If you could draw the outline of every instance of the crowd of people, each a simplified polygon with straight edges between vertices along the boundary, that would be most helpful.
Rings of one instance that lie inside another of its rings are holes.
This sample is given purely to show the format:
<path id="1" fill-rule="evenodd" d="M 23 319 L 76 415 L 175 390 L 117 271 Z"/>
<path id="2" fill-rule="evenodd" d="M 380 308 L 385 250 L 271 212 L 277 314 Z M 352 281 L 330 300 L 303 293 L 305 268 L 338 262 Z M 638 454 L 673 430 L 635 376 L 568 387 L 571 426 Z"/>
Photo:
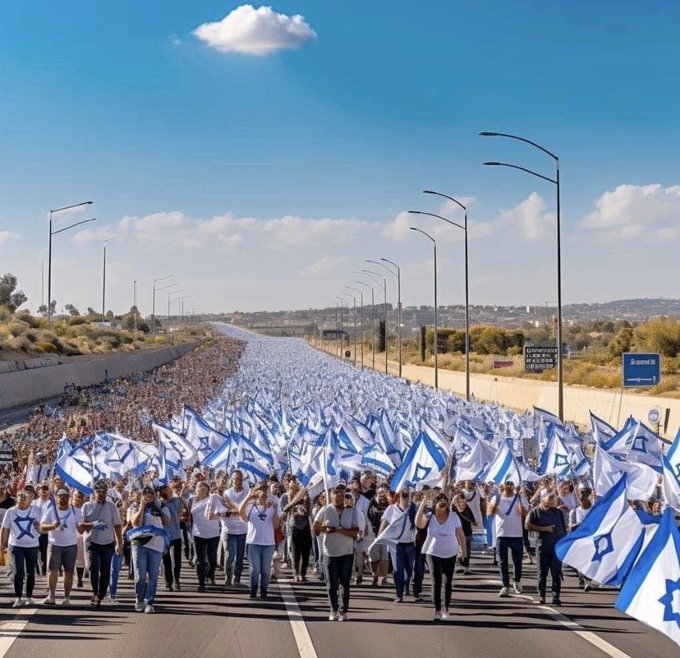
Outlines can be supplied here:
<path id="1" fill-rule="evenodd" d="M 7 551 L 13 570 L 14 608 L 35 604 L 36 574 L 47 574 L 47 589 L 42 605 L 56 605 L 57 580 L 63 579 L 61 605 L 70 605 L 74 580 L 82 588 L 84 576 L 89 575 L 92 607 L 117 603 L 118 582 L 124 570 L 134 579 L 135 611 L 154 613 L 159 579 L 167 592 L 186 589 L 186 568 L 195 570 L 198 593 L 222 588 L 262 600 L 270 599 L 270 582 L 289 567 L 294 582 L 319 581 L 326 586 L 330 620 L 349 620 L 351 587 L 393 588 L 394 604 L 404 603 L 406 596 L 433 606 L 433 621 L 443 621 L 449 617 L 455 574 L 464 577 L 474 571 L 473 535 L 493 549 L 493 561 L 499 568 L 499 597 L 523 593 L 523 562 L 536 563 L 539 603 L 545 603 L 549 587 L 552 605 L 560 605 L 564 572 L 553 548 L 558 540 L 584 520 L 593 502 L 591 490 L 545 477 L 531 492 L 508 480 L 499 487 L 462 482 L 416 491 L 392 491 L 388 482 L 369 470 L 314 496 L 290 474 L 249 486 L 238 469 L 229 475 L 196 466 L 165 484 L 154 480 L 151 474 L 135 481 L 97 482 L 90 500 L 77 490 L 70 491 L 58 476 L 36 487 L 28 483 L 16 492 L 5 483 L 0 484 L 0 508 L 4 513 L 0 538 L 0 555 Z M 595 585 L 577 574 L 579 586 L 588 591 Z"/>

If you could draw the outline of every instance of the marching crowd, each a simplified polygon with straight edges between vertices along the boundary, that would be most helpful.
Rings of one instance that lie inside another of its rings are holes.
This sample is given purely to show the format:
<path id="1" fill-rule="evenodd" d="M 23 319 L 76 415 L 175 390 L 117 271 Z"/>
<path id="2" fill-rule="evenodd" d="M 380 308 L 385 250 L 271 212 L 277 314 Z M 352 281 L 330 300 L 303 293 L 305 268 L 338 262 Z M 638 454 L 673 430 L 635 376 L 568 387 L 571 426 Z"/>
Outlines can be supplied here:
<path id="1" fill-rule="evenodd" d="M 92 594 L 89 605 L 117 604 L 118 581 L 124 570 L 134 581 L 136 611 L 154 613 L 159 578 L 168 592 L 185 589 L 184 561 L 196 572 L 199 593 L 217 587 L 244 591 L 250 598 L 269 599 L 270 582 L 285 564 L 292 569 L 294 582 L 306 582 L 311 576 L 326 584 L 331 620 L 348 620 L 351 586 L 393 587 L 395 605 L 409 597 L 422 602 L 426 594 L 425 573 L 430 572 L 430 597 L 435 622 L 449 617 L 455 572 L 463 576 L 470 574 L 473 532 L 486 528 L 485 540 L 493 548 L 494 562 L 500 568 L 500 597 L 523 592 L 523 561 L 536 562 L 539 601 L 544 604 L 549 586 L 553 605 L 561 605 L 562 566 L 554 551 L 555 543 L 584 519 L 592 503 L 592 492 L 583 485 L 574 490 L 573 483 L 544 480 L 531 492 L 509 480 L 496 489 L 466 481 L 419 491 L 391 491 L 388 483 L 368 470 L 315 496 L 290 475 L 249 486 L 238 469 L 228 476 L 197 467 L 189 470 L 185 481 L 176 476 L 168 483 L 154 482 L 151 475 L 138 482 L 96 482 L 90 500 L 76 489 L 69 491 L 58 475 L 36 487 L 29 483 L 18 489 L 0 482 L 0 510 L 3 514 L 0 553 L 8 549 L 13 572 L 14 608 L 34 604 L 35 574 L 46 574 L 48 586 L 42 605 L 55 606 L 58 581 L 63 578 L 61 605 L 70 605 L 74 580 L 80 588 L 87 573 Z M 579 583 L 587 592 L 593 584 L 579 577 Z M 529 540 L 529 534 L 535 535 L 535 548 Z M 218 583 L 218 569 L 225 574 Z"/>

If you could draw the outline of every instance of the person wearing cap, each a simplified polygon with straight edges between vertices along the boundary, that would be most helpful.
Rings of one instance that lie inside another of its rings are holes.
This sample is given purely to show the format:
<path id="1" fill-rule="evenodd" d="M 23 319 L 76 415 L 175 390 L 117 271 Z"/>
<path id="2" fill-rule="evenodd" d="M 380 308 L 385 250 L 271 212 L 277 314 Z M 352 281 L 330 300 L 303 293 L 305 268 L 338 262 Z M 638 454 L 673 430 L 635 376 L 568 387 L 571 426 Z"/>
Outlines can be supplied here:
<path id="1" fill-rule="evenodd" d="M 163 528 L 171 523 L 171 515 L 167 507 L 158 500 L 153 486 L 147 485 L 143 487 L 141 500 L 133 504 L 130 509 L 130 517 L 133 528 L 149 528 L 149 532 L 130 537 L 132 557 L 135 570 L 135 611 L 150 614 L 156 612 L 154 607 L 158 577 L 163 554 L 166 548 L 167 533 Z M 152 532 L 153 527 L 161 532 Z"/>
<path id="2" fill-rule="evenodd" d="M 268 588 L 271 576 L 272 562 L 276 547 L 275 536 L 275 531 L 279 526 L 278 503 L 271 500 L 265 483 L 252 488 L 239 507 L 239 513 L 248 526 L 246 541 L 250 571 L 250 598 L 256 598 L 259 587 L 260 599 L 268 600 Z"/>
<path id="3" fill-rule="evenodd" d="M 514 570 L 514 592 L 521 595 L 522 587 L 523 527 L 523 521 L 529 506 L 528 501 L 516 491 L 514 482 L 508 478 L 503 485 L 500 492 L 491 500 L 487 513 L 493 519 L 500 573 L 502 582 L 502 586 L 499 592 L 500 597 L 509 597 L 510 582 L 508 553 L 511 554 Z"/>
<path id="4" fill-rule="evenodd" d="M 114 552 L 119 555 L 123 555 L 123 543 L 121 518 L 118 508 L 107 497 L 108 486 L 106 482 L 100 480 L 94 484 L 94 501 L 87 501 L 82 508 L 82 519 L 80 525 L 81 530 L 87 532 L 86 543 L 92 591 L 91 605 L 98 608 L 105 597 L 110 581 L 112 559 Z"/>
<path id="5" fill-rule="evenodd" d="M 48 572 L 48 593 L 43 602 L 44 605 L 55 605 L 56 588 L 60 571 L 63 571 L 63 577 L 64 597 L 61 604 L 69 606 L 77 555 L 77 541 L 78 529 L 82 516 L 81 509 L 75 507 L 69 503 L 69 491 L 63 488 L 56 492 L 56 504 L 52 501 L 47 505 L 40 522 L 40 530 L 48 540 L 47 558 Z"/>
<path id="6" fill-rule="evenodd" d="M 170 545 L 163 555 L 163 567 L 167 591 L 180 591 L 181 558 L 182 552 L 182 536 L 180 524 L 180 516 L 185 507 L 182 498 L 178 497 L 167 483 L 160 483 L 158 489 L 160 497 L 170 516 L 170 522 L 166 527 L 170 540 Z"/>
<path id="7" fill-rule="evenodd" d="M 35 577 L 38 555 L 38 545 L 39 527 L 37 509 L 31 504 L 29 494 L 24 490 L 20 490 L 16 495 L 16 505 L 6 511 L 2 523 L 0 534 L 0 554 L 4 555 L 4 551 L 9 547 L 14 575 L 14 590 L 16 598 L 13 604 L 14 608 L 33 605 L 32 595 L 35 584 Z M 26 583 L 26 599 L 22 598 L 24 582 Z"/>
<path id="8" fill-rule="evenodd" d="M 332 503 L 319 510 L 314 520 L 313 531 L 316 536 L 321 538 L 320 546 L 325 573 L 325 577 L 330 607 L 329 621 L 347 621 L 350 598 L 350 590 L 354 552 L 354 543 L 359 533 L 358 517 L 355 507 L 345 507 L 346 486 L 338 485 L 331 492 Z M 338 595 L 342 587 L 342 605 L 339 604 Z"/>
<path id="9" fill-rule="evenodd" d="M 379 534 L 386 530 L 387 526 L 394 526 L 396 530 L 392 537 L 394 549 L 390 543 L 390 554 L 394 571 L 393 575 L 396 594 L 395 603 L 403 603 L 404 594 L 408 592 L 410 581 L 414 571 L 416 556 L 415 540 L 416 536 L 415 516 L 417 511 L 415 505 L 410 502 L 410 495 L 408 490 L 401 490 L 397 501 L 388 507 L 383 514 Z M 419 592 L 414 591 L 414 600 L 422 600 Z"/>
<path id="10" fill-rule="evenodd" d="M 546 598 L 546 587 L 548 572 L 552 579 L 552 605 L 561 605 L 560 597 L 562 574 L 561 568 L 562 564 L 555 554 L 555 545 L 566 533 L 563 514 L 561 510 L 557 508 L 558 499 L 554 493 L 545 487 L 540 492 L 540 503 L 531 510 L 526 518 L 525 525 L 527 529 L 538 533 L 537 546 L 538 582 L 539 602 L 544 605 Z"/>

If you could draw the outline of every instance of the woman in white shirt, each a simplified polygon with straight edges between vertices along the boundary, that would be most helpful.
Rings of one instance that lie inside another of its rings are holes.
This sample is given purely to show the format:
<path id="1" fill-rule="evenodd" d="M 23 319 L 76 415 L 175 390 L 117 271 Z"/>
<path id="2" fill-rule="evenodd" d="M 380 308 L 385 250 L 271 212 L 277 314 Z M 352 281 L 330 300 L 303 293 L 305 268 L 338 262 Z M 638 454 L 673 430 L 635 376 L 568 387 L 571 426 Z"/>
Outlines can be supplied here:
<path id="1" fill-rule="evenodd" d="M 276 504 L 270 500 L 265 484 L 253 488 L 248 496 L 241 504 L 239 510 L 242 518 L 248 525 L 246 540 L 250 570 L 250 598 L 256 598 L 259 585 L 261 599 L 268 599 L 268 588 L 270 579 L 272 559 L 276 548 L 275 529 L 279 527 L 279 518 Z"/>
<path id="2" fill-rule="evenodd" d="M 189 502 L 192 526 L 192 534 L 194 541 L 196 553 L 196 569 L 199 583 L 198 592 L 204 592 L 206 580 L 215 585 L 215 571 L 217 563 L 217 553 L 220 536 L 220 527 L 219 520 L 213 516 L 209 506 L 211 501 L 209 484 L 200 480 L 196 485 L 195 494 Z"/>
<path id="3" fill-rule="evenodd" d="M 432 577 L 433 600 L 435 609 L 434 622 L 448 618 L 452 591 L 452 580 L 455 569 L 456 557 L 459 552 L 464 560 L 467 556 L 465 538 L 459 518 L 455 513 L 451 513 L 449 501 L 444 494 L 439 494 L 434 500 L 434 506 L 429 518 L 426 514 L 426 507 L 428 500 L 432 501 L 431 497 L 423 498 L 418 509 L 415 520 L 416 526 L 421 529 L 427 529 L 427 535 L 422 548 L 422 553 L 426 557 Z M 444 608 L 442 609 L 441 587 L 444 580 Z"/>

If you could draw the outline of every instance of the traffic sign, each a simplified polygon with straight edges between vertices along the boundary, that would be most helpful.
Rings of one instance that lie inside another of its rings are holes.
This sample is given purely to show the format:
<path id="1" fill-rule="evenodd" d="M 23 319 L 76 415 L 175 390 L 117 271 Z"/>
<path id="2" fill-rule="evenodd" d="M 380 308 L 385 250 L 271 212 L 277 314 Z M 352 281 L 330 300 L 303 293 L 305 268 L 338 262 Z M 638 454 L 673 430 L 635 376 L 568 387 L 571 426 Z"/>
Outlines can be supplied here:
<path id="1" fill-rule="evenodd" d="M 653 407 L 655 408 L 650 409 L 648 413 L 648 420 L 652 425 L 659 424 L 661 415 L 659 408 Z"/>
<path id="2" fill-rule="evenodd" d="M 659 353 L 623 353 L 622 357 L 623 379 L 623 387 L 638 387 L 653 386 L 659 383 L 661 378 L 661 359 Z"/>
<path id="3" fill-rule="evenodd" d="M 555 368 L 557 364 L 558 355 L 557 346 L 534 346 L 524 345 L 524 364 L 525 372 L 541 373 L 545 370 Z"/>

